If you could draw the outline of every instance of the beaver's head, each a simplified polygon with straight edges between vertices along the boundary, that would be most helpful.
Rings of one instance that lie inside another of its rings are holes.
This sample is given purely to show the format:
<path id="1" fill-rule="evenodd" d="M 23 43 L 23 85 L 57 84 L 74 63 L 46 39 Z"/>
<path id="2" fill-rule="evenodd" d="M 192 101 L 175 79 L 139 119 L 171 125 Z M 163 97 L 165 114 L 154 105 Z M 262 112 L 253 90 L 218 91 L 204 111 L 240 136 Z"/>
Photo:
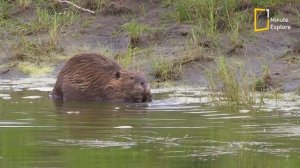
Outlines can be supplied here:
<path id="1" fill-rule="evenodd" d="M 121 89 L 125 97 L 125 101 L 134 102 L 146 102 L 151 101 L 152 96 L 150 90 L 150 85 L 147 81 L 143 73 L 141 72 L 120 71 L 119 71 L 115 74 L 116 81 Z"/>

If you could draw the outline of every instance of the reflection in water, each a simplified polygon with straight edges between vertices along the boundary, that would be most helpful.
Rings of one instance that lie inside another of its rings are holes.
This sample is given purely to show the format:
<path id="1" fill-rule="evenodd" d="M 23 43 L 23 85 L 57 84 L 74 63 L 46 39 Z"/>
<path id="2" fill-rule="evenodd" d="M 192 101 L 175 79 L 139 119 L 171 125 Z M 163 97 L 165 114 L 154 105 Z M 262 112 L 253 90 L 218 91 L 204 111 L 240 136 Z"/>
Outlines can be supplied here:
<path id="1" fill-rule="evenodd" d="M 110 104 L 87 102 L 63 102 L 59 100 L 53 101 L 48 97 L 56 79 L 39 79 L 29 78 L 17 80 L 0 80 L 0 167 L 150 167 L 263 167 L 298 167 L 300 163 L 299 159 L 300 155 L 299 97 L 289 94 L 282 96 L 286 99 L 275 101 L 267 98 L 264 105 L 260 106 L 235 108 L 225 107 L 218 107 L 208 104 L 207 92 L 202 88 L 181 87 L 164 89 L 153 89 L 154 101 L 150 103 L 134 104 Z"/>

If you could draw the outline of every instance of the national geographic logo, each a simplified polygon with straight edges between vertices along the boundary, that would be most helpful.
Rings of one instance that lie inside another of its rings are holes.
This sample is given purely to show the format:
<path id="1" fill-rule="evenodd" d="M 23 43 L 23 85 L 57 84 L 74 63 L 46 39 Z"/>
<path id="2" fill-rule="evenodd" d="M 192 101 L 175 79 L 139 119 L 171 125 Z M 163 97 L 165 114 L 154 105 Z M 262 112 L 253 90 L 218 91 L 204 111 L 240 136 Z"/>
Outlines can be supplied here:
<path id="1" fill-rule="evenodd" d="M 254 32 L 259 32 L 271 30 L 277 30 L 275 31 L 284 30 L 290 30 L 291 28 L 291 26 L 289 24 L 288 26 L 289 22 L 288 18 L 284 18 L 272 17 L 270 19 L 270 10 L 266 8 L 255 8 L 254 11 Z M 264 17 L 261 17 L 262 16 Z"/>

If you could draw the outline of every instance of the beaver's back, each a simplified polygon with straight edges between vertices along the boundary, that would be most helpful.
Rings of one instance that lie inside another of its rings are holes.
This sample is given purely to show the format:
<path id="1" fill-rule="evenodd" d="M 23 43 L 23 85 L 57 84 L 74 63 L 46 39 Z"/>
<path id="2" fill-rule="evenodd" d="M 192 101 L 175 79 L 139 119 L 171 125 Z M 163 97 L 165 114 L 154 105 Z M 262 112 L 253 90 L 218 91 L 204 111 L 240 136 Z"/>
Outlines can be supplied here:
<path id="1" fill-rule="evenodd" d="M 81 100 L 93 100 L 96 98 L 101 97 L 102 92 L 105 85 L 107 83 L 116 75 L 114 74 L 122 69 L 117 63 L 110 59 L 104 56 L 96 54 L 81 54 L 73 57 L 67 62 L 61 71 L 58 75 L 57 81 L 53 90 L 52 95 L 56 97 L 60 97 L 66 100 L 70 99 Z"/>
<path id="2" fill-rule="evenodd" d="M 69 60 L 67 62 L 59 74 L 59 76 L 72 74 L 80 72 L 81 73 L 85 73 L 101 71 L 106 71 L 110 72 L 113 71 L 115 72 L 120 70 L 121 68 L 116 62 L 102 55 L 96 54 L 80 54 L 73 57 Z"/>

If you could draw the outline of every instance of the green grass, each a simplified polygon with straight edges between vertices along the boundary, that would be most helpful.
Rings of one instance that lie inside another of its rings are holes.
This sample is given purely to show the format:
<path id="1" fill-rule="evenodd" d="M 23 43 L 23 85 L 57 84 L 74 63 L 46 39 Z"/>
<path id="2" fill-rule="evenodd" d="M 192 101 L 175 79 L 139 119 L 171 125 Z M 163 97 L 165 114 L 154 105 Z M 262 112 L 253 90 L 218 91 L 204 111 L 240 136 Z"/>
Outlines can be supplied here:
<path id="1" fill-rule="evenodd" d="M 198 62 L 200 62 L 204 64 L 206 63 L 214 60 L 214 58 L 201 47 L 200 48 L 197 44 L 197 39 L 192 38 L 188 40 L 187 41 L 183 48 L 178 48 L 178 51 L 176 51 L 177 55 L 168 55 L 170 56 L 165 55 L 159 56 L 161 57 L 154 56 L 155 60 L 151 61 L 152 73 L 151 73 L 154 77 L 163 81 L 175 81 L 181 79 L 182 75 L 182 68 L 184 65 L 191 64 Z"/>
<path id="2" fill-rule="evenodd" d="M 250 78 L 247 73 L 244 72 L 244 68 L 241 64 L 236 67 L 232 66 L 228 64 L 224 57 L 220 57 L 216 60 L 217 66 L 216 70 L 210 70 L 207 74 L 207 78 L 209 82 L 209 88 L 212 93 L 211 97 L 213 101 L 221 101 L 219 102 L 225 101 L 229 102 L 234 105 L 252 105 L 256 103 L 255 91 L 255 87 L 249 83 L 254 80 Z M 214 94 L 219 93 L 221 94 Z"/>
<path id="3" fill-rule="evenodd" d="M 161 5 L 163 8 L 170 7 L 168 6 L 172 5 L 172 0 L 162 0 Z"/>
<path id="4" fill-rule="evenodd" d="M 59 30 L 59 26 L 57 22 L 57 17 L 55 16 L 53 21 L 49 30 L 49 42 L 50 48 L 56 48 L 58 44 L 59 34 L 60 33 Z"/>
<path id="5" fill-rule="evenodd" d="M 227 1 L 205 0 L 201 1 L 195 0 L 185 0 L 187 1 L 174 0 L 174 4 L 176 12 L 176 17 L 179 23 L 191 23 L 199 27 L 196 29 L 199 33 L 203 35 L 207 35 L 208 37 L 212 37 L 217 35 L 217 33 L 224 30 L 226 25 L 226 17 L 229 13 L 231 9 L 229 3 L 231 0 L 227 2 Z M 220 2 L 224 2 L 221 5 Z"/>
<path id="6" fill-rule="evenodd" d="M 105 6 L 106 3 L 110 1 L 107 0 L 76 0 L 75 3 L 80 6 L 84 8 L 92 10 L 96 10 L 100 9 Z"/>
<path id="7" fill-rule="evenodd" d="M 230 17 L 240 11 L 241 7 L 247 5 L 249 2 L 252 6 L 257 7 L 269 7 L 292 3 L 296 1 L 292 0 L 251 0 L 247 1 L 231 0 L 222 1 L 216 0 L 184 0 L 186 1 L 178 0 L 172 0 L 175 7 L 176 11 L 177 18 L 179 22 L 192 22 L 196 19 L 201 19 L 208 22 L 209 26 L 210 27 L 221 21 L 228 23 Z M 252 16 L 252 9 L 249 14 Z"/>
<path id="8" fill-rule="evenodd" d="M 72 10 L 67 9 L 61 13 L 50 8 L 50 2 L 39 0 L 41 1 L 31 1 L 27 0 L 21 1 L 17 1 L 11 4 L 4 1 L 0 0 L 1 7 L 1 11 L 5 12 L 0 14 L 0 25 L 5 31 L 6 38 L 5 43 L 10 47 L 13 58 L 10 60 L 18 62 L 29 62 L 35 64 L 37 64 L 44 61 L 48 62 L 55 61 L 52 57 L 50 56 L 59 51 L 59 41 L 61 32 L 76 21 L 78 17 Z M 29 20 L 25 22 L 17 17 L 11 17 L 10 14 L 13 9 L 14 9 L 14 5 L 20 5 L 21 9 L 27 5 L 35 7 L 29 10 L 34 10 L 35 15 Z M 0 35 L 4 32 L 0 31 Z"/>
<path id="9" fill-rule="evenodd" d="M 9 12 L 5 12 L 1 14 L 0 15 L 0 26 L 2 26 L 7 29 L 10 34 L 13 35 L 20 35 L 18 36 L 26 35 L 44 33 L 46 33 L 55 26 L 58 28 L 54 28 L 60 31 L 60 30 L 70 25 L 76 21 L 78 17 L 75 13 L 70 10 L 66 10 L 66 11 L 60 13 L 56 12 L 52 12 L 44 8 L 37 6 L 35 10 L 35 15 L 36 15 L 33 20 L 24 22 L 20 19 L 16 18 L 11 18 Z M 6 10 L 13 10 L 13 7 L 12 7 L 6 6 L 8 7 L 2 7 Z M 4 5 L 6 4 L 2 2 L 3 6 Z M 3 19 L 6 18 L 8 19 Z"/>
<path id="10" fill-rule="evenodd" d="M 90 17 L 92 18 L 87 19 L 82 21 L 81 26 L 83 28 L 87 28 L 94 22 L 94 18 Z"/>
<path id="11" fill-rule="evenodd" d="M 136 70 L 140 70 L 141 68 L 141 61 L 139 57 L 142 55 L 143 51 L 141 49 L 135 48 L 128 48 L 126 51 L 126 52 L 116 55 L 114 59 L 116 59 L 119 65 L 120 64 L 123 68 L 127 69 Z"/>
<path id="12" fill-rule="evenodd" d="M 219 33 L 227 33 L 233 45 L 240 43 L 240 36 L 241 32 L 252 29 L 253 19 L 253 7 L 273 7 L 285 4 L 293 3 L 293 0 L 251 0 L 247 1 L 231 0 L 222 1 L 216 0 L 172 0 L 175 8 L 175 14 L 178 22 L 183 23 L 188 23 L 198 26 L 195 29 L 201 37 L 206 36 L 204 37 L 212 38 L 219 37 Z M 245 10 L 244 6 L 246 6 L 248 2 L 252 5 L 249 10 Z"/>
<path id="13" fill-rule="evenodd" d="M 10 3 L 6 0 L 0 0 L 0 25 L 1 27 L 4 23 L 5 25 L 5 20 L 6 20 L 10 18 L 10 13 L 9 15 L 10 10 L 14 8 L 14 5 Z"/>
<path id="14" fill-rule="evenodd" d="M 255 85 L 256 92 L 257 91 L 262 92 L 269 91 L 271 88 L 272 83 L 272 79 L 270 74 L 270 70 L 268 66 L 266 65 L 264 65 L 263 67 L 262 65 L 263 73 L 261 78 L 256 80 Z"/>
<path id="15" fill-rule="evenodd" d="M 21 40 L 20 40 L 16 42 L 12 42 L 11 47 L 12 52 L 13 52 L 15 57 L 14 60 L 17 61 L 24 61 L 37 62 L 44 61 L 50 59 L 49 57 L 49 53 L 53 52 L 55 48 L 50 44 L 49 45 L 49 41 L 47 40 L 38 39 L 32 40 L 26 37 L 22 37 Z"/>
<path id="16" fill-rule="evenodd" d="M 295 20 L 297 25 L 300 26 L 300 10 L 298 10 L 294 8 L 292 10 L 296 15 L 296 16 Z"/>
<path id="17" fill-rule="evenodd" d="M 146 8 L 144 4 L 140 5 L 138 6 L 140 7 L 138 7 L 143 16 L 146 16 L 147 15 Z"/>
<path id="18" fill-rule="evenodd" d="M 253 6 L 262 7 L 269 7 L 276 6 L 280 5 L 287 4 L 291 3 L 292 4 L 296 2 L 295 0 L 251 0 L 251 3 L 255 5 Z"/>
<path id="19" fill-rule="evenodd" d="M 130 22 L 126 23 L 123 25 L 122 26 L 123 30 L 124 30 L 128 33 L 129 37 L 130 35 L 131 43 L 135 44 L 133 43 L 138 43 L 139 39 L 142 34 L 146 32 L 150 32 L 151 30 L 149 26 L 148 25 L 136 22 L 135 19 L 132 19 Z"/>
<path id="20" fill-rule="evenodd" d="M 33 0 L 19 0 L 19 6 L 24 9 L 29 7 L 31 5 L 32 1 Z"/>
<path id="21" fill-rule="evenodd" d="M 53 71 L 53 68 L 48 65 L 42 64 L 44 65 L 37 65 L 33 63 L 29 62 L 20 62 L 17 64 L 17 68 L 23 72 L 32 76 L 37 76 L 35 77 L 41 76 L 45 74 L 49 73 Z"/>
<path id="22" fill-rule="evenodd" d="M 152 73 L 151 73 L 154 77 L 159 79 L 163 81 L 172 81 L 180 79 L 180 78 L 182 74 L 181 67 L 182 69 L 181 64 L 178 64 L 166 57 L 162 56 L 157 60 L 153 61 L 151 67 L 152 65 Z"/>
<path id="23" fill-rule="evenodd" d="M 50 11 L 41 8 L 37 8 L 36 11 L 37 19 L 33 22 L 31 26 L 34 31 L 46 31 L 50 29 L 54 25 L 58 27 L 58 29 L 61 29 L 75 22 L 78 18 L 78 17 L 75 13 L 70 10 L 67 10 L 61 13 L 50 13 Z"/>
<path id="24" fill-rule="evenodd" d="M 247 20 L 247 14 L 243 12 L 239 12 L 235 14 L 228 20 L 229 27 L 228 25 L 229 29 L 226 31 L 228 32 L 228 36 L 230 40 L 232 46 L 234 46 L 242 44 L 242 42 L 240 36 L 241 32 L 245 31 L 247 28 L 246 24 L 247 25 L 249 25 L 249 20 Z"/>

